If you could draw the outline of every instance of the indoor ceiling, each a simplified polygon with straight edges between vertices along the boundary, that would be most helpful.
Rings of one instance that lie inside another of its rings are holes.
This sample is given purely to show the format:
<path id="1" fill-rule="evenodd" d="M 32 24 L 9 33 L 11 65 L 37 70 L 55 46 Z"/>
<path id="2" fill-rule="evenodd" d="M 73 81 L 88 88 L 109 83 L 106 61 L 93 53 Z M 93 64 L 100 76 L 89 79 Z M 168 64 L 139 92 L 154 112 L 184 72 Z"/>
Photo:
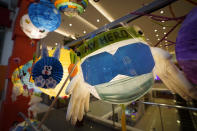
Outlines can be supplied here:
<path id="1" fill-rule="evenodd" d="M 53 47 L 57 43 L 63 43 L 64 36 L 74 38 L 74 36 L 83 36 L 115 20 L 128 14 L 129 13 L 134 11 L 140 8 L 149 3 L 153 2 L 155 0 L 101 0 L 98 2 L 94 2 L 94 0 L 89 0 L 89 4 L 85 12 L 81 15 L 76 17 L 72 17 L 72 18 L 67 16 L 62 13 L 62 22 L 60 27 L 54 32 L 49 33 L 49 35 L 41 41 Z M 172 27 L 177 23 L 176 21 L 166 22 L 160 22 L 160 24 L 166 25 L 163 27 L 153 21 L 147 16 L 144 16 L 140 18 L 133 21 L 128 24 L 129 26 L 136 25 L 140 27 L 143 31 L 147 40 L 152 46 L 156 44 Z M 191 9 L 196 6 L 185 0 L 178 0 L 171 5 L 172 9 L 176 17 L 182 16 L 187 14 Z M 169 9 L 169 6 L 166 7 L 152 13 L 153 14 L 164 16 L 173 17 Z M 170 52 L 174 52 L 174 45 L 168 46 L 164 46 L 171 43 L 163 41 L 158 47 L 168 50 Z M 169 40 L 175 42 L 176 38 L 180 25 L 166 38 Z"/>

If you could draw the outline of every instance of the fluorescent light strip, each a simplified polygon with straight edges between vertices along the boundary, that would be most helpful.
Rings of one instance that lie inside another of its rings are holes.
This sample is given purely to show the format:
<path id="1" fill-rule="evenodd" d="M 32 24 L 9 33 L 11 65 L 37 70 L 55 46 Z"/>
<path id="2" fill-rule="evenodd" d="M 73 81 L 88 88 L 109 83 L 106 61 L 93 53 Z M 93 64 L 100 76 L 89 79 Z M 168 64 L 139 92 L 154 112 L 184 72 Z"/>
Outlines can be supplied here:
<path id="1" fill-rule="evenodd" d="M 65 36 L 70 37 L 71 35 L 71 34 L 66 32 L 59 29 L 58 29 L 53 32 L 55 32 Z"/>
<path id="2" fill-rule="evenodd" d="M 108 21 L 113 22 L 115 19 L 99 4 L 99 2 L 97 3 L 92 0 L 89 0 L 89 3 L 97 9 Z"/>
<path id="3" fill-rule="evenodd" d="M 84 23 L 88 25 L 92 28 L 94 29 L 92 30 L 95 30 L 99 28 L 97 27 L 91 23 L 87 21 L 87 20 L 82 17 L 78 15 L 78 16 L 75 17 Z"/>

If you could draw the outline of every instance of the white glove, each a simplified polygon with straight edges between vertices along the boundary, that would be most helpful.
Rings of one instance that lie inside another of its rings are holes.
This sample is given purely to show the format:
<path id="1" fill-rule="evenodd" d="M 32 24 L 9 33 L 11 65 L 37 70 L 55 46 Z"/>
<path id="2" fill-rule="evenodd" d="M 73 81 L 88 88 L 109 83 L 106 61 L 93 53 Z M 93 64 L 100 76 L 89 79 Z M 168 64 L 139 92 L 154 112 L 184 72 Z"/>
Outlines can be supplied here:
<path id="1" fill-rule="evenodd" d="M 168 88 L 175 93 L 178 93 L 183 99 L 188 100 L 192 99 L 197 99 L 197 88 L 192 85 L 187 79 L 184 75 L 174 64 L 171 60 L 171 57 L 169 53 L 159 48 L 153 48 L 152 46 L 151 51 L 155 61 L 155 64 L 154 71 L 159 77 L 167 87 Z"/>
<path id="2" fill-rule="evenodd" d="M 67 113 L 66 118 L 68 122 L 71 118 L 71 122 L 74 126 L 76 124 L 77 120 L 81 121 L 83 117 L 85 111 L 87 112 L 89 109 L 89 104 L 90 94 L 89 87 L 88 89 L 86 84 L 85 84 L 82 72 L 80 71 L 71 81 L 68 86 L 66 90 L 66 94 L 70 94 L 72 93 L 69 103 L 67 111 Z"/>

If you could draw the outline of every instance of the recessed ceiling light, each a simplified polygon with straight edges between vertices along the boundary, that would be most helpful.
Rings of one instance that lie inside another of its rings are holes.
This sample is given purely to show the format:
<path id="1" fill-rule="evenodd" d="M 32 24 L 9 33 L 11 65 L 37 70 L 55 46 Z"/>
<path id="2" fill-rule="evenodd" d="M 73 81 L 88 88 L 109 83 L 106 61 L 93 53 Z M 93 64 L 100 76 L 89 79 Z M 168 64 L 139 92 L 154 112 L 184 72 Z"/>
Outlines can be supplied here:
<path id="1" fill-rule="evenodd" d="M 162 10 L 161 9 L 160 14 L 163 14 L 165 12 Z"/>
<path id="2" fill-rule="evenodd" d="M 149 38 L 145 39 L 148 40 L 149 40 Z"/>
<path id="3" fill-rule="evenodd" d="M 164 32 L 164 36 L 165 35 L 168 33 Z"/>
<path id="4" fill-rule="evenodd" d="M 157 37 L 160 35 L 156 34 Z"/>
<path id="5" fill-rule="evenodd" d="M 157 32 L 156 28 L 154 31 Z"/>
<path id="6" fill-rule="evenodd" d="M 86 34 L 86 31 L 84 29 L 83 33 Z"/>
<path id="7" fill-rule="evenodd" d="M 157 40 L 159 41 L 161 39 L 158 38 Z"/>
<path id="8" fill-rule="evenodd" d="M 177 123 L 180 124 L 181 123 L 180 120 L 177 120 Z"/>
<path id="9" fill-rule="evenodd" d="M 163 23 L 166 21 L 161 21 Z"/>
<path id="10" fill-rule="evenodd" d="M 100 22 L 100 20 L 98 19 L 95 21 Z"/>
<path id="11" fill-rule="evenodd" d="M 166 43 L 168 42 L 166 41 L 165 41 Z"/>
<path id="12" fill-rule="evenodd" d="M 167 39 L 167 37 L 164 38 Z"/>
<path id="13" fill-rule="evenodd" d="M 72 25 L 70 22 L 69 26 L 71 27 Z"/>
<path id="14" fill-rule="evenodd" d="M 58 45 L 58 43 L 55 43 L 55 45 Z"/>
<path id="15" fill-rule="evenodd" d="M 166 27 L 163 27 L 163 29 L 166 29 Z"/>

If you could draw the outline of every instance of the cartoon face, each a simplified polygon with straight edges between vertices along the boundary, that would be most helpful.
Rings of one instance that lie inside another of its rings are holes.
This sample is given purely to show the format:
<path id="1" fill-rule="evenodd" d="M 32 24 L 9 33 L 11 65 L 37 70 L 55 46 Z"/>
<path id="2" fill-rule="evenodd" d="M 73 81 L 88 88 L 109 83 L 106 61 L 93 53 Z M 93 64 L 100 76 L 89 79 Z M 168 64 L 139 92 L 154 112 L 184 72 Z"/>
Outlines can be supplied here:
<path id="1" fill-rule="evenodd" d="M 43 68 L 42 73 L 44 75 L 49 75 L 47 76 L 51 75 L 52 70 L 52 66 L 44 66 L 44 70 Z"/>

